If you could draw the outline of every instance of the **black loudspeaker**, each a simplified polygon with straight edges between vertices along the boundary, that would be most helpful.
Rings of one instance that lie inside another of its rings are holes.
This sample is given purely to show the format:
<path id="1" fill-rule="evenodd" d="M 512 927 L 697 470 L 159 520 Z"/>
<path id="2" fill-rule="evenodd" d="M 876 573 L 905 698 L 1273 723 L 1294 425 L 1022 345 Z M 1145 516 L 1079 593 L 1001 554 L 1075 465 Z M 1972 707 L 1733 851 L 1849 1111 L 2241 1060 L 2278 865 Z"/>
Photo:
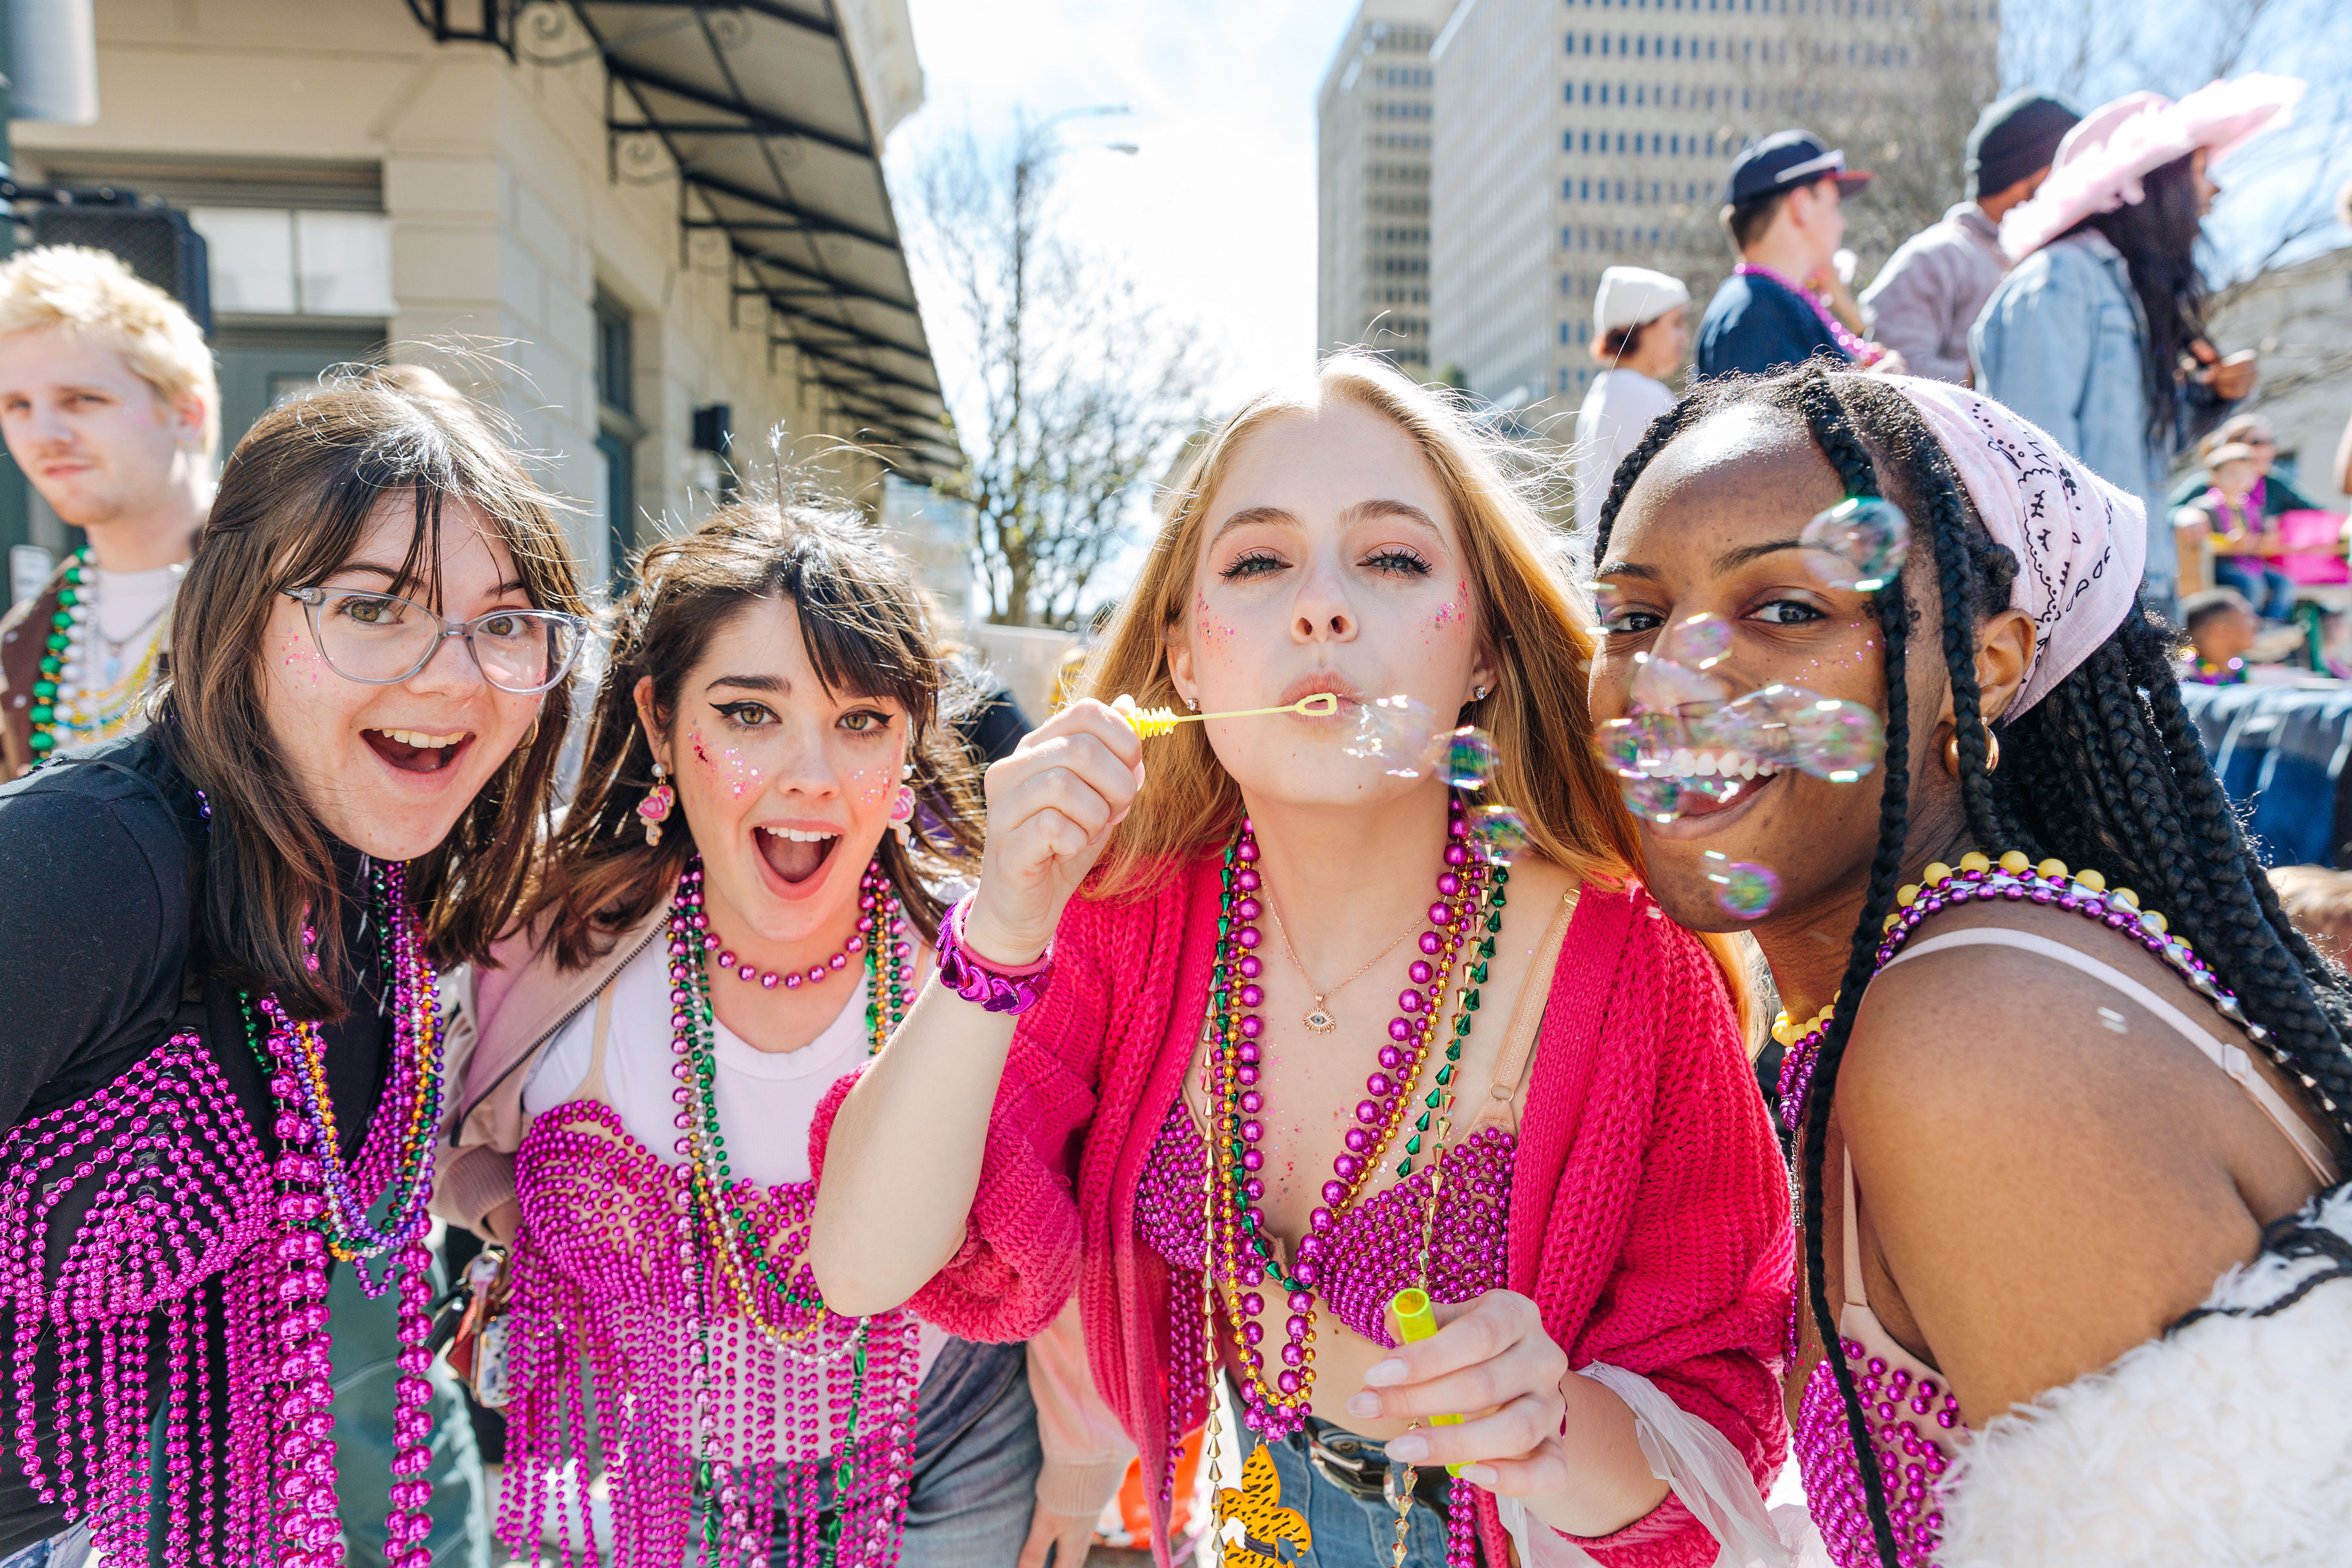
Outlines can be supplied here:
<path id="1" fill-rule="evenodd" d="M 173 207 L 102 205 L 94 202 L 37 205 L 30 221 L 36 245 L 79 245 L 110 251 L 120 257 L 136 276 L 172 295 L 188 312 L 208 339 L 213 331 L 207 248 L 205 237 L 189 225 L 185 213 Z"/>
<path id="2" fill-rule="evenodd" d="M 693 410 L 692 449 L 726 457 L 731 445 L 731 405 L 715 404 Z"/>

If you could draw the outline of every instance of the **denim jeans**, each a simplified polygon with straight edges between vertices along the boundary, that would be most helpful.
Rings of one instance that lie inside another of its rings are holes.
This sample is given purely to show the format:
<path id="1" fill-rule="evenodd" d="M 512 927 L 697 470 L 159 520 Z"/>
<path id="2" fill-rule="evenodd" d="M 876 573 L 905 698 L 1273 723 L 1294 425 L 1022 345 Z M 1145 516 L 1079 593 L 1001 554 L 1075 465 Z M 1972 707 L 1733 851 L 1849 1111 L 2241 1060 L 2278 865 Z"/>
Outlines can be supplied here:
<path id="1" fill-rule="evenodd" d="M 1023 1344 L 980 1344 L 950 1338 L 929 1371 L 919 1392 L 917 1440 L 901 1563 L 903 1568 L 1013 1568 L 1027 1538 L 1035 1506 L 1035 1482 L 1043 1459 Z"/>
<path id="2" fill-rule="evenodd" d="M 338 1502 L 350 1568 L 376 1568 L 383 1562 L 397 1387 L 398 1286 L 371 1300 L 362 1289 L 356 1266 L 336 1268 L 328 1298 L 337 1444 Z M 469 1417 L 455 1380 L 436 1357 L 430 1370 L 434 1389 L 432 1403 L 430 1531 L 425 1542 L 435 1568 L 489 1568 L 492 1546 L 488 1490 Z M 438 1247 L 435 1247 L 434 1294 L 445 1288 Z"/>
<path id="3" fill-rule="evenodd" d="M 1382 1475 L 1388 1465 L 1383 1443 L 1360 1436 L 1310 1415 L 1307 1431 L 1268 1447 L 1279 1481 L 1281 1504 L 1305 1515 L 1312 1538 L 1311 1548 L 1297 1557 L 1302 1568 L 1390 1568 L 1393 1559 L 1398 1511 L 1385 1498 L 1364 1499 L 1328 1477 L 1309 1458 L 1309 1436 L 1361 1462 L 1367 1475 Z M 1421 1472 L 1423 1484 L 1410 1513 L 1405 1562 L 1411 1568 L 1444 1568 L 1447 1546 L 1446 1518 L 1427 1501 L 1433 1478 L 1426 1468 Z M 1258 1441 L 1245 1427 L 1237 1427 L 1244 1457 Z M 1450 1483 L 1441 1468 L 1434 1474 L 1434 1490 L 1450 1496 Z"/>
<path id="4" fill-rule="evenodd" d="M 2234 589 L 2246 598 L 2257 615 L 2267 620 L 2283 621 L 2292 615 L 2298 585 L 2283 572 L 2260 565 L 2258 557 L 2252 561 L 2221 556 L 2214 561 L 2214 577 L 2219 585 Z"/>

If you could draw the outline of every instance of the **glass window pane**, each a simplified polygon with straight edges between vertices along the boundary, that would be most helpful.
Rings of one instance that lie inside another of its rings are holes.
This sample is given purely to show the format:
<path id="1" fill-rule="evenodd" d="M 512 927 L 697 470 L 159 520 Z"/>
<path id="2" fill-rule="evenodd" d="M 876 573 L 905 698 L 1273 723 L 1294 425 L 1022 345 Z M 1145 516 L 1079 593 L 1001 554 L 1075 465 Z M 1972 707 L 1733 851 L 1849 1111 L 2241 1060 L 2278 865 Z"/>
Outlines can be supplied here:
<path id="1" fill-rule="evenodd" d="M 291 214 L 282 209 L 190 207 L 189 222 L 207 241 L 212 301 L 215 310 L 231 313 L 288 314 L 296 310 Z"/>
<path id="2" fill-rule="evenodd" d="M 303 210 L 295 214 L 300 311 L 306 314 L 384 318 L 398 310 L 392 290 L 389 221 L 383 215 L 360 212 Z"/>

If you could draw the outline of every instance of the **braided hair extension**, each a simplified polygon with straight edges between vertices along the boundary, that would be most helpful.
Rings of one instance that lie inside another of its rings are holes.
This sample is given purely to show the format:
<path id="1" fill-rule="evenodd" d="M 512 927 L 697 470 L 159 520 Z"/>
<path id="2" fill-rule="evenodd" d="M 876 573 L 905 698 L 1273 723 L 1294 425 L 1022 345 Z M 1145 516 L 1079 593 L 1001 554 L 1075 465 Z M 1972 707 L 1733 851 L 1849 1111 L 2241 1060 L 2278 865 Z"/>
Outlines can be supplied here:
<path id="1" fill-rule="evenodd" d="M 1932 549 L 1966 818 L 1976 844 L 2105 869 L 2116 884 L 2138 889 L 2235 994 L 2274 1059 L 2293 1072 L 2309 1100 L 2352 1140 L 2352 984 L 2295 931 L 2254 858 L 2182 703 L 2172 662 L 2176 635 L 2153 617 L 2138 613 L 2007 730 L 2003 771 L 1993 773 L 1975 668 L 1977 624 L 2008 603 L 2018 563 L 1975 517 L 1955 468 L 1917 412 L 1890 385 L 1811 365 L 1771 378 L 1728 378 L 1707 385 L 1656 421 L 1619 468 L 1599 522 L 1595 562 L 1604 557 L 1617 515 L 1642 470 L 1677 436 L 1719 410 L 1746 404 L 1801 416 L 1850 496 L 1880 494 L 1878 455 Z M 1907 636 L 1913 611 L 1900 574 L 1873 599 L 1885 641 L 1886 717 L 1879 840 L 1840 994 L 1859 1000 L 1874 969 L 1876 947 L 1899 883 L 1908 822 Z M 1822 1234 L 1818 1222 L 1805 1226 L 1809 1306 L 1843 1399 L 1877 1552 L 1887 1568 L 1899 1561 L 1884 1488 L 1827 1299 Z M 1821 1215 L 1827 1124 L 1856 1005 L 1833 1013 L 1819 1049 L 1801 1123 L 1801 1175 L 1803 1214 Z"/>

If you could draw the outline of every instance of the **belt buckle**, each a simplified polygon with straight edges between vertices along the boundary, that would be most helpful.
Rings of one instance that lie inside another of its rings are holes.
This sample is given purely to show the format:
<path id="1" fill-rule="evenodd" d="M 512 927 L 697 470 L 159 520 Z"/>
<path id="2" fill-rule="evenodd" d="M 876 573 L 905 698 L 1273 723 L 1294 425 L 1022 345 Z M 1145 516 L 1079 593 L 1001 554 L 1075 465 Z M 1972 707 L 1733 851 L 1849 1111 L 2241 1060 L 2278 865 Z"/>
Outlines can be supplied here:
<path id="1" fill-rule="evenodd" d="M 1386 1463 L 1375 1464 L 1374 1458 L 1363 1451 L 1361 1439 L 1347 1435 L 1327 1441 L 1310 1431 L 1307 1435 L 1308 1460 L 1326 1479 L 1360 1500 L 1370 1500 L 1384 1497 Z"/>

